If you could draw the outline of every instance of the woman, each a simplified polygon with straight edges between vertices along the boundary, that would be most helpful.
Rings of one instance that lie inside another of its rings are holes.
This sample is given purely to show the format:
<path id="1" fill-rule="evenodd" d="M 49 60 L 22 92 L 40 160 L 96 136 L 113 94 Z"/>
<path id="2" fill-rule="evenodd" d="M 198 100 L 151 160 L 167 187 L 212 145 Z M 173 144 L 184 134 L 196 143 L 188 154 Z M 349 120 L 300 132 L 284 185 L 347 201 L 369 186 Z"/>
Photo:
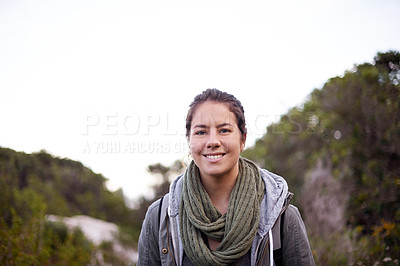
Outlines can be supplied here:
<path id="1" fill-rule="evenodd" d="M 176 178 L 170 186 L 170 193 L 153 203 L 148 209 L 139 240 L 139 265 L 274 265 L 315 265 L 308 241 L 304 224 L 297 209 L 289 203 L 292 197 L 283 178 L 258 167 L 252 162 L 240 157 L 245 145 L 246 135 L 246 127 L 243 106 L 234 96 L 215 89 L 208 89 L 196 97 L 190 106 L 186 121 L 186 134 L 193 159 L 184 173 Z"/>

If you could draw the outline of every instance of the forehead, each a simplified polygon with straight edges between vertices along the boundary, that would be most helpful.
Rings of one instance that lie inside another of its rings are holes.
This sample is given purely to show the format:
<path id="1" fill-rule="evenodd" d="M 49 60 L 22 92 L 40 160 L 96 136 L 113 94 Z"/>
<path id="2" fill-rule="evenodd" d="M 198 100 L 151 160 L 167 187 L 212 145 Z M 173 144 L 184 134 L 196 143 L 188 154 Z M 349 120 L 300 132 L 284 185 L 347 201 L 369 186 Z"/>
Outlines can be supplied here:
<path id="1" fill-rule="evenodd" d="M 199 105 L 196 109 L 193 116 L 192 121 L 192 127 L 197 124 L 224 123 L 229 123 L 236 126 L 236 118 L 233 112 L 231 112 L 226 104 L 217 102 L 208 101 Z"/>

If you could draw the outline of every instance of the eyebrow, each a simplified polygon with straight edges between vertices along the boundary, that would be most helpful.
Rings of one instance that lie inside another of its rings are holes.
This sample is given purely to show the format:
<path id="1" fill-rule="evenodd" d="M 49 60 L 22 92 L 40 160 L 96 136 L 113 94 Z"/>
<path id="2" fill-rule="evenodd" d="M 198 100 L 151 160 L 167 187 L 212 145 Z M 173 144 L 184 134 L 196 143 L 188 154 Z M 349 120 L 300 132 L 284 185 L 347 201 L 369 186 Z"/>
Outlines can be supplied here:
<path id="1" fill-rule="evenodd" d="M 224 123 L 217 125 L 217 128 L 226 127 L 224 126 L 229 126 L 234 127 L 229 123 Z M 207 128 L 209 127 L 203 124 L 199 124 L 192 127 L 195 128 Z"/>

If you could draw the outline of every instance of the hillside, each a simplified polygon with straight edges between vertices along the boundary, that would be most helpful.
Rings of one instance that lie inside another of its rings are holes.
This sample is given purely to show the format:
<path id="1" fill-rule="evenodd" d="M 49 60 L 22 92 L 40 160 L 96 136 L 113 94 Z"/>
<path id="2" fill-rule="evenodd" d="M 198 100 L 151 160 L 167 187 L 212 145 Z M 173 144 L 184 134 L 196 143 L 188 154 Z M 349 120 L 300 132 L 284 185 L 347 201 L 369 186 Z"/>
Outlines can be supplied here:
<path id="1" fill-rule="evenodd" d="M 400 53 L 393 51 L 378 53 L 373 64 L 368 63 L 357 65 L 351 70 L 345 72 L 343 76 L 331 78 L 321 89 L 314 90 L 302 106 L 294 107 L 276 123 L 269 126 L 265 135 L 257 141 L 256 145 L 243 152 L 243 156 L 250 158 L 260 165 L 285 177 L 291 190 L 295 193 L 295 204 L 299 206 L 303 214 L 309 233 L 313 250 L 318 265 L 348 265 L 357 262 L 368 265 L 376 263 L 399 263 L 400 254 Z"/>
<path id="2" fill-rule="evenodd" d="M 93 255 L 99 249 L 103 251 L 109 261 L 116 265 L 125 263 L 112 255 L 112 250 L 106 245 L 94 245 L 87 240 L 80 230 L 68 231 L 62 224 L 49 221 L 45 219 L 45 215 L 69 216 L 80 215 L 86 215 L 117 224 L 119 228 L 119 239 L 125 246 L 135 247 L 140 230 L 141 218 L 137 216 L 135 211 L 128 208 L 121 190 L 114 192 L 109 191 L 105 185 L 106 179 L 101 175 L 93 172 L 79 162 L 53 156 L 43 151 L 32 154 L 27 154 L 0 147 L 0 220 L 0 264 L 4 265 L 25 264 L 50 264 L 62 261 L 80 264 L 86 264 L 94 260 Z"/>

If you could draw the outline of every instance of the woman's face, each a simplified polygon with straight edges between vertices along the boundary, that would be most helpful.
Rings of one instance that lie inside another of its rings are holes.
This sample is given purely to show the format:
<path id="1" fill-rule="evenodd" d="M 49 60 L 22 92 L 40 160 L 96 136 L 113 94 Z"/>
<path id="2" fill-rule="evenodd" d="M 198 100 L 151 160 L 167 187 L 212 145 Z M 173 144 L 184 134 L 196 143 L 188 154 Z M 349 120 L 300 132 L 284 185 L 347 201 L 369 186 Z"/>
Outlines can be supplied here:
<path id="1" fill-rule="evenodd" d="M 190 149 L 193 159 L 200 170 L 201 178 L 227 176 L 235 178 L 238 173 L 238 162 L 240 153 L 244 147 L 245 137 L 242 136 L 237 124 L 235 115 L 229 110 L 227 105 L 218 102 L 206 101 L 198 106 L 192 118 L 189 140 Z"/>

